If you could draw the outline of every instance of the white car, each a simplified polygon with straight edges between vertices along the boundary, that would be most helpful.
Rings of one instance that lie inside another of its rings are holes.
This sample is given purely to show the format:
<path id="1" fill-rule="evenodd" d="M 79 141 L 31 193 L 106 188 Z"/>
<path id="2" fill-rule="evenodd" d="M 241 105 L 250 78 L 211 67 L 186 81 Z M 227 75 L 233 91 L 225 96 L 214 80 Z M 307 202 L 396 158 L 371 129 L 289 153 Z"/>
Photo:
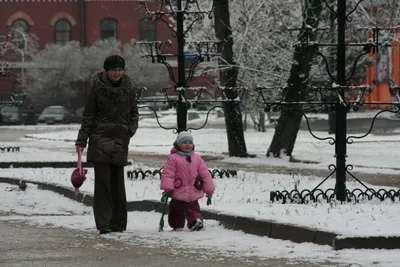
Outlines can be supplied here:
<path id="1" fill-rule="evenodd" d="M 19 107 L 15 106 L 8 105 L 1 107 L 0 108 L 0 115 L 2 118 L 0 122 L 0 124 L 14 125 L 18 125 L 22 124 L 22 122 L 21 115 L 19 111 Z"/>
<path id="2" fill-rule="evenodd" d="M 40 123 L 53 124 L 69 124 L 71 121 L 72 115 L 68 112 L 66 108 L 62 106 L 49 106 L 44 109 L 38 119 L 39 124 Z"/>

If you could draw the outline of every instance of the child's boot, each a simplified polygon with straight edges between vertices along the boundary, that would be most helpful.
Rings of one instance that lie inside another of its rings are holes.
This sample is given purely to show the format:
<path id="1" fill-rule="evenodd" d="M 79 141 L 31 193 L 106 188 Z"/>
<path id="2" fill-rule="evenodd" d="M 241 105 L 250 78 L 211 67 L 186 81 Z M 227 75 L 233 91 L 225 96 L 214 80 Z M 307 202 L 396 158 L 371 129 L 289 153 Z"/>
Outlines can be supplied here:
<path id="1" fill-rule="evenodd" d="M 189 227 L 190 231 L 198 231 L 202 229 L 203 229 L 204 226 L 202 220 L 200 219 L 196 219 L 196 221 Z"/>

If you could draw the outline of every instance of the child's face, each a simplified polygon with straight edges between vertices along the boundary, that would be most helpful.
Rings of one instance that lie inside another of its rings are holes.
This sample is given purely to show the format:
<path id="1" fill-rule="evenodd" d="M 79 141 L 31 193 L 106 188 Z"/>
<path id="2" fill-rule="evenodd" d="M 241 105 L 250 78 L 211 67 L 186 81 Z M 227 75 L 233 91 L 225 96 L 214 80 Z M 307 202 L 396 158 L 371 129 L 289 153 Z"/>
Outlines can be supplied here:
<path id="1" fill-rule="evenodd" d="M 183 152 L 188 153 L 192 151 L 193 149 L 193 145 L 192 141 L 187 140 L 183 142 L 180 146 L 180 150 Z"/>

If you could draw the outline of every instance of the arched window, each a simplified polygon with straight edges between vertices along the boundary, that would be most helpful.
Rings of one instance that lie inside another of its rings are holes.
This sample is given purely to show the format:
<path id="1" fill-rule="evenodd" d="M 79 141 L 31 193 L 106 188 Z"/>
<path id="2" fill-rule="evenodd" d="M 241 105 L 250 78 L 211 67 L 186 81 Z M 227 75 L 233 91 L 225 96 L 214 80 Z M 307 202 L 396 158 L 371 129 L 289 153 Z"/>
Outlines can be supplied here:
<path id="1" fill-rule="evenodd" d="M 22 19 L 17 19 L 12 22 L 12 30 L 14 30 L 18 29 L 24 31 L 26 34 L 28 31 L 28 22 L 26 20 Z"/>
<path id="2" fill-rule="evenodd" d="M 111 38 L 113 39 L 117 39 L 117 20 L 113 19 L 104 19 L 102 20 L 101 21 L 101 39 L 103 40 Z"/>
<path id="3" fill-rule="evenodd" d="M 69 21 L 65 19 L 61 19 L 56 22 L 54 27 L 55 31 L 55 43 L 58 44 L 65 44 L 71 40 L 71 25 Z"/>
<path id="4" fill-rule="evenodd" d="M 140 30 L 140 40 L 152 41 L 156 41 L 157 40 L 156 33 L 156 21 L 149 19 L 144 19 L 140 21 L 140 26 L 139 24 Z"/>
<path id="5" fill-rule="evenodd" d="M 29 30 L 28 22 L 26 20 L 22 19 L 17 19 L 12 22 L 11 30 L 12 32 L 12 41 L 15 45 L 21 49 L 25 49 L 28 41 L 28 37 L 27 34 Z"/>

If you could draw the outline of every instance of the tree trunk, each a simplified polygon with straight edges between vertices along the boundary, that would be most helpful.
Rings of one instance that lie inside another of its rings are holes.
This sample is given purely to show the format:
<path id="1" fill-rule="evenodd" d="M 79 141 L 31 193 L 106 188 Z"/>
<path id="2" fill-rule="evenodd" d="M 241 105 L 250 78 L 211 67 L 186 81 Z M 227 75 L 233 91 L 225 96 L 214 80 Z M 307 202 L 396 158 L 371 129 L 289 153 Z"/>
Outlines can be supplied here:
<path id="1" fill-rule="evenodd" d="M 220 72 L 219 70 L 220 85 L 224 87 L 236 87 L 238 72 L 236 65 L 233 58 L 233 44 L 232 33 L 230 24 L 229 1 L 227 0 L 214 0 L 214 17 L 216 38 L 222 41 L 218 46 L 218 51 L 221 55 L 221 60 L 219 60 Z M 224 108 L 225 119 L 228 142 L 229 156 L 232 157 L 247 157 L 248 155 L 244 137 L 243 126 L 240 103 L 231 101 L 225 103 Z M 237 92 L 233 90 L 227 90 L 225 94 L 227 99 L 236 99 L 238 96 Z"/>
<path id="2" fill-rule="evenodd" d="M 301 109 L 301 105 L 297 104 L 293 104 L 289 106 L 282 106 L 282 110 L 275 131 L 273 139 L 267 153 L 267 156 L 273 155 L 275 157 L 279 157 L 282 151 L 288 156 L 291 156 L 300 126 L 302 116 L 300 112 L 295 111 L 295 109 Z M 312 60 L 315 54 L 310 47 L 301 47 L 301 45 L 295 48 L 293 62 L 288 80 L 288 89 L 284 99 L 285 102 L 289 102 L 304 101 L 307 93 L 308 81 L 310 74 Z M 317 28 L 319 22 L 322 9 L 321 0 L 306 0 L 304 9 L 303 10 L 303 23 L 298 37 L 299 43 L 306 43 L 307 38 L 313 40 L 313 35 L 309 28 Z"/>
<path id="3" fill-rule="evenodd" d="M 258 131 L 263 132 L 267 131 L 266 130 L 265 123 L 265 111 L 263 110 L 259 110 L 259 124 Z"/>

